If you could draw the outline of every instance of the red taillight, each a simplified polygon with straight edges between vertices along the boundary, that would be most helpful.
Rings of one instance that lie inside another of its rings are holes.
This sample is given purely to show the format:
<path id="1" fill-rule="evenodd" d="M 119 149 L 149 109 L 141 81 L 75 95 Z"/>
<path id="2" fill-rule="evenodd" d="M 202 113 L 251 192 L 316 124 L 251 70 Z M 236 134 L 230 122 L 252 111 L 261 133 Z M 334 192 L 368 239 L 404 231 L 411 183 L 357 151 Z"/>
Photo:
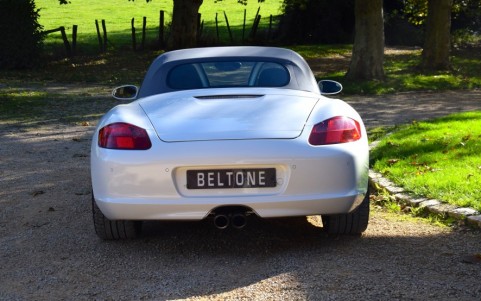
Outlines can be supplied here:
<path id="1" fill-rule="evenodd" d="M 99 132 L 98 143 L 99 147 L 111 149 L 136 150 L 148 150 L 151 146 L 151 142 L 147 133 L 145 129 L 126 123 L 114 123 L 106 126 L 102 128 Z"/>
<path id="2" fill-rule="evenodd" d="M 344 143 L 356 141 L 361 138 L 361 131 L 359 122 L 347 117 L 338 116 L 324 121 L 315 125 L 312 130 L 309 139 L 309 143 L 312 145 L 323 145 Z"/>

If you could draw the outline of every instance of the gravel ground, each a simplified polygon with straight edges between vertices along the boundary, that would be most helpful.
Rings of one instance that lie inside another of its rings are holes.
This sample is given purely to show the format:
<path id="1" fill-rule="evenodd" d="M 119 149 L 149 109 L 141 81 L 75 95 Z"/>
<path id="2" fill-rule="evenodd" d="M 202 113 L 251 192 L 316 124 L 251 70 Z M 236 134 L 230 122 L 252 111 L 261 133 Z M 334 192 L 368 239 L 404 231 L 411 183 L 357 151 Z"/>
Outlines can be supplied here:
<path id="1" fill-rule="evenodd" d="M 481 235 L 479 231 L 434 226 L 423 221 L 373 208 L 370 226 L 362 237 L 328 237 L 323 234 L 318 220 L 314 218 L 263 220 L 251 219 L 245 229 L 220 231 L 214 228 L 211 221 L 177 223 L 173 222 L 145 222 L 142 238 L 134 241 L 105 242 L 98 239 L 93 230 L 90 205 L 89 152 L 90 137 L 94 128 L 91 121 L 83 126 L 51 121 L 37 124 L 0 124 L 0 300 L 167 300 L 178 299 L 203 300 L 481 300 Z M 369 126 L 380 125 L 400 115 L 388 110 L 377 114 L 371 106 L 364 106 L 361 98 L 350 97 L 349 101 L 365 116 Z M 410 99 L 441 98 L 441 93 L 422 96 L 403 94 L 378 102 L 382 109 L 388 100 L 392 107 L 409 111 Z M 426 110 L 421 117 L 402 113 L 403 121 L 425 118 Z M 450 93 L 445 104 L 457 104 Z"/>

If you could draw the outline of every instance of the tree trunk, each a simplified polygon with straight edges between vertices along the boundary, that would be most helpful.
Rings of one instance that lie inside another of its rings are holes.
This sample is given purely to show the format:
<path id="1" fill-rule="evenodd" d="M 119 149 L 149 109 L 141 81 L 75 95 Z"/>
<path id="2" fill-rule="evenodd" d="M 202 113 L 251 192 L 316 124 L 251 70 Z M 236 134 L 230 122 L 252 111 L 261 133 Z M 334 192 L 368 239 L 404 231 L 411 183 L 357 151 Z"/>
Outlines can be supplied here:
<path id="1" fill-rule="evenodd" d="M 198 16 L 198 12 L 203 0 L 173 0 L 174 5 L 173 10 L 172 22 L 170 34 L 167 44 L 169 50 L 175 49 L 190 48 L 197 46 Z"/>
<path id="2" fill-rule="evenodd" d="M 450 69 L 450 59 L 449 61 L 450 47 L 451 12 L 453 4 L 453 0 L 428 0 L 428 10 L 425 43 L 422 55 L 422 65 L 423 69 L 434 70 L 446 70 Z"/>
<path id="3" fill-rule="evenodd" d="M 383 10 L 383 0 L 355 0 L 355 37 L 351 61 L 346 77 L 350 79 L 363 80 L 371 80 L 373 79 L 384 80 L 384 75 L 383 63 L 384 59 L 384 33 Z"/>

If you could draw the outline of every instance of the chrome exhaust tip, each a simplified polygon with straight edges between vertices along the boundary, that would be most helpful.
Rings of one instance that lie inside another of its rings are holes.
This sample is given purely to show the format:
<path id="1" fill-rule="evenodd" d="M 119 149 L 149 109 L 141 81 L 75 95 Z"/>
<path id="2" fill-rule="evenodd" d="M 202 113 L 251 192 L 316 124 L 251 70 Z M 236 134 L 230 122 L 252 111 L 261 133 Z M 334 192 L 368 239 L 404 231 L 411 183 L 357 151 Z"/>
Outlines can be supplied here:
<path id="1" fill-rule="evenodd" d="M 233 227 L 237 229 L 241 229 L 245 227 L 246 225 L 246 218 L 245 214 L 240 213 L 236 213 L 238 214 L 234 214 L 231 218 L 230 221 Z"/>
<path id="2" fill-rule="evenodd" d="M 214 217 L 214 225 L 219 229 L 226 229 L 229 225 L 230 221 L 228 216 L 221 214 L 219 214 Z"/>

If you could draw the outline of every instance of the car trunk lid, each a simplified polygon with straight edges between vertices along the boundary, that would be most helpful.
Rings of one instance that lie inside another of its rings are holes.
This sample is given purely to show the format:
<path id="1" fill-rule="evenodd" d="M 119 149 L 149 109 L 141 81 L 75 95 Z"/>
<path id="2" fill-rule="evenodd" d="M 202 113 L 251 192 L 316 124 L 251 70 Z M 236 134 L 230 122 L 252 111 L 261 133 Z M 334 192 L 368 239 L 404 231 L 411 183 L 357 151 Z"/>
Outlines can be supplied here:
<path id="1" fill-rule="evenodd" d="M 247 93 L 243 90 L 218 91 L 218 88 L 214 94 L 201 90 L 168 93 L 149 97 L 138 101 L 148 116 L 161 140 L 168 142 L 219 140 L 257 139 L 292 139 L 300 135 L 313 108 L 319 99 L 319 95 L 312 93 L 288 90 L 282 91 L 268 89 L 251 91 L 253 93 Z"/>

